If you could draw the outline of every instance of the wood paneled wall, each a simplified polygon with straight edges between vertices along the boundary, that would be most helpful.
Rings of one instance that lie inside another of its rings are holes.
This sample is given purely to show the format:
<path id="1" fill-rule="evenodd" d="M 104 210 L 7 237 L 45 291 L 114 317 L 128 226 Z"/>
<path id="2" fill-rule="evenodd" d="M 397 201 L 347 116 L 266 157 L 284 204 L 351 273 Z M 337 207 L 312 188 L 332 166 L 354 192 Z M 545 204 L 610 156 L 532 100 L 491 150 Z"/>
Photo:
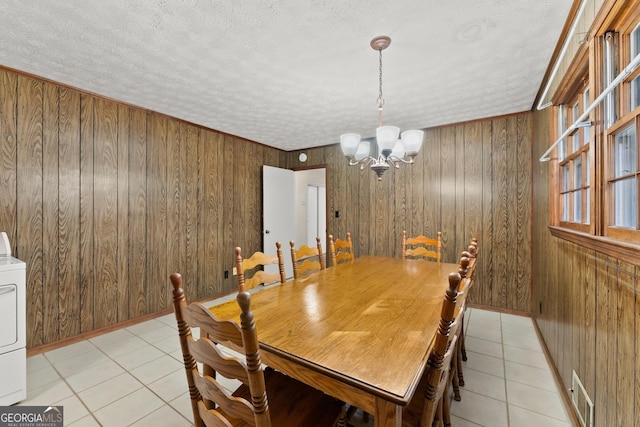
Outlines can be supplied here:
<path id="1" fill-rule="evenodd" d="M 240 245 L 248 252 L 261 249 L 261 176 L 262 165 L 283 166 L 286 159 L 282 151 L 187 124 L 180 121 L 5 70 L 0 70 L 0 230 L 8 233 L 15 256 L 27 261 L 27 344 L 29 348 L 57 341 L 170 307 L 169 274 L 177 270 L 183 274 L 188 298 L 194 300 L 232 292 L 235 288 L 234 276 L 224 279 L 224 271 L 233 269 L 233 247 Z"/>
<path id="2" fill-rule="evenodd" d="M 16 256 L 28 262 L 28 348 L 72 337 L 170 307 L 168 274 L 179 270 L 184 276 L 190 301 L 232 292 L 236 286 L 232 276 L 225 280 L 223 272 L 232 270 L 233 248 L 240 244 L 247 252 L 261 248 L 261 165 L 293 168 L 314 165 L 327 166 L 328 231 L 338 236 L 352 231 L 356 254 L 400 256 L 400 238 L 403 228 L 411 234 L 443 232 L 443 260 L 454 262 L 473 236 L 479 237 L 481 253 L 478 285 L 471 296 L 473 303 L 526 313 L 530 310 L 531 170 L 532 115 L 528 113 L 427 130 L 425 144 L 414 165 L 390 171 L 378 182 L 372 172 L 348 166 L 337 145 L 307 150 L 308 162 L 300 165 L 297 152 L 288 153 L 195 126 L 171 118 L 5 70 L 0 70 L 0 202 L 0 229 L 8 232 Z"/>
<path id="3" fill-rule="evenodd" d="M 305 150 L 309 159 L 303 164 L 298 161 L 299 152 L 288 153 L 288 167 L 292 168 L 325 165 L 327 169 L 327 231 L 339 237 L 351 231 L 356 255 L 372 254 L 401 257 L 401 232 L 406 229 L 410 235 L 443 233 L 443 261 L 458 262 L 459 254 L 468 244 L 472 237 L 478 237 L 481 251 L 477 284 L 470 296 L 473 303 L 509 310 L 529 312 L 531 293 L 531 154 L 532 129 L 530 112 L 516 115 L 427 130 L 423 147 L 414 164 L 387 171 L 380 182 L 373 172 L 349 166 L 338 145 Z"/>
<path id="4" fill-rule="evenodd" d="M 534 209 L 533 246 L 533 315 L 543 336 L 565 388 L 571 388 L 572 371 L 576 371 L 595 406 L 595 426 L 640 426 L 640 326 L 639 267 L 601 253 L 552 236 L 549 231 L 549 164 L 535 161 L 533 168 Z M 548 136 L 550 127 L 550 109 L 534 113 L 534 158 L 543 153 L 552 142 Z"/>

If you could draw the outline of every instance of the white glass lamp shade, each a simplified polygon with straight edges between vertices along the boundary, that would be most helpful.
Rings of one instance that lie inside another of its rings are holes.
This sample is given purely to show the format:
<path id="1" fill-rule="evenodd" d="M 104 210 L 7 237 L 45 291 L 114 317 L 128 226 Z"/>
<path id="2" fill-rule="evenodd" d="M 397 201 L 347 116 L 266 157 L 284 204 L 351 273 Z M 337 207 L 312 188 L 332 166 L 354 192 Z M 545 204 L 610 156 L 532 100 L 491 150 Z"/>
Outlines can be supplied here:
<path id="1" fill-rule="evenodd" d="M 399 159 L 403 158 L 405 154 L 405 151 L 402 140 L 397 140 L 390 155 L 391 157 L 395 157 Z"/>
<path id="2" fill-rule="evenodd" d="M 416 155 L 419 151 L 423 142 L 423 138 L 424 132 L 421 130 L 408 130 L 403 132 L 402 133 L 402 141 L 404 149 L 408 155 Z"/>
<path id="3" fill-rule="evenodd" d="M 340 135 L 340 140 L 342 151 L 345 156 L 353 156 L 356 154 L 361 138 L 360 134 L 350 133 Z"/>
<path id="4" fill-rule="evenodd" d="M 370 154 L 370 141 L 368 140 L 364 140 L 362 141 L 361 141 L 357 148 L 357 150 L 355 154 L 355 161 L 359 161 L 369 156 Z"/>
<path id="5" fill-rule="evenodd" d="M 393 126 L 382 126 L 377 128 L 376 133 L 376 137 L 378 146 L 380 151 L 390 153 L 397 141 L 399 136 L 400 128 Z"/>

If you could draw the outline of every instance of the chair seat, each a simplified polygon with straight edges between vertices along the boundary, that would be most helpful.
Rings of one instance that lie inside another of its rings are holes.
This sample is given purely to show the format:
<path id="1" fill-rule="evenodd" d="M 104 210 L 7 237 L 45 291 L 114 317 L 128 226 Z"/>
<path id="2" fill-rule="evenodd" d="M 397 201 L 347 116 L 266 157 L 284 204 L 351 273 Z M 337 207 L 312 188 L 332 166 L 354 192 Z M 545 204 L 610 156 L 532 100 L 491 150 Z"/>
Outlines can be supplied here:
<path id="1" fill-rule="evenodd" d="M 264 373 L 272 426 L 295 427 L 323 427 L 334 426 L 343 409 L 344 404 L 338 400 L 322 392 L 270 368 L 265 368 Z M 241 385 L 232 395 L 251 401 L 249 386 Z M 243 422 L 232 425 L 238 427 L 249 425 Z"/>

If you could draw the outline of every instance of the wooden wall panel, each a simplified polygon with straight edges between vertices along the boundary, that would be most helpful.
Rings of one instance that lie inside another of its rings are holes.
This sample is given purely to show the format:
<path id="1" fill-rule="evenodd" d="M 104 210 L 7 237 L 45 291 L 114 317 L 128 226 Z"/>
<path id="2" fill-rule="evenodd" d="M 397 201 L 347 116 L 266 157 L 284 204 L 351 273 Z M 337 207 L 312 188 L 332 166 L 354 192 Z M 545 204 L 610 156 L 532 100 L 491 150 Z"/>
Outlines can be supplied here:
<path id="1" fill-rule="evenodd" d="M 351 207 L 357 209 L 354 213 L 353 210 L 343 210 L 340 216 L 351 215 L 358 217 L 358 227 L 356 231 L 355 239 L 353 239 L 354 253 L 361 255 L 368 254 L 375 241 L 374 236 L 377 231 L 372 231 L 372 220 L 373 192 L 372 187 L 376 184 L 375 179 L 362 179 L 361 174 L 373 174 L 368 171 L 360 171 L 358 167 L 349 167 L 358 173 L 354 177 L 353 173 L 345 175 L 351 179 L 349 183 L 357 183 L 358 193 L 357 203 L 353 203 Z M 334 167 L 328 167 L 327 172 L 332 179 L 340 179 L 340 174 L 334 171 Z M 327 228 L 330 230 L 334 228 L 333 223 L 336 216 L 327 215 Z M 327 205 L 328 212 L 336 211 L 336 207 Z M 333 188 L 327 187 L 327 193 L 333 192 Z M 312 150 L 316 152 L 321 150 Z"/>
<path id="2" fill-rule="evenodd" d="M 634 391 L 635 389 L 635 420 L 640 420 L 640 357 L 637 356 L 640 354 L 640 338 L 636 332 L 635 337 L 635 346 L 634 357 L 633 356 L 634 363 L 632 363 L 630 359 L 628 366 L 634 370 L 635 384 Z M 635 305 L 635 324 L 637 328 L 640 328 L 640 296 L 639 298 L 640 288 L 638 278 L 636 273 L 635 294 L 636 292 Z"/>
<path id="3" fill-rule="evenodd" d="M 219 292 L 223 289 L 220 279 L 224 277 L 219 274 L 215 277 L 215 272 L 227 271 L 231 269 L 230 261 L 234 259 L 233 254 L 234 249 L 238 244 L 238 238 L 234 238 L 234 216 L 237 210 L 236 205 L 243 206 L 246 202 L 245 198 L 246 194 L 242 193 L 236 197 L 235 189 L 236 171 L 233 160 L 234 152 L 233 137 L 225 135 L 221 138 L 216 138 L 218 158 L 225 159 L 219 166 L 221 175 L 217 175 L 223 179 L 212 184 L 218 187 L 219 182 L 223 183 L 222 191 L 216 191 L 213 203 L 221 209 L 219 220 L 221 227 L 218 228 L 217 242 L 211 242 L 211 252 L 208 259 L 217 261 L 218 268 L 212 271 L 210 283 L 214 292 Z M 230 273 L 231 280 L 226 281 L 233 284 L 233 279 Z M 231 198 L 234 202 L 228 203 Z M 246 247 L 246 243 L 241 244 Z"/>
<path id="4" fill-rule="evenodd" d="M 80 266 L 81 272 L 79 294 L 80 324 L 81 328 L 80 332 L 86 332 L 94 330 L 94 279 L 94 217 L 93 212 L 94 162 L 94 143 L 93 139 L 94 125 L 94 98 L 82 93 L 81 99 L 80 134 L 80 224 L 79 240 L 80 244 Z"/>
<path id="5" fill-rule="evenodd" d="M 440 129 L 440 178 L 439 176 L 440 187 L 438 195 L 434 199 L 434 206 L 438 209 L 432 212 L 434 222 L 432 227 L 427 226 L 425 230 L 427 234 L 433 236 L 438 230 L 442 232 L 442 259 L 447 262 L 457 262 L 462 245 L 456 245 L 456 226 L 459 221 L 458 211 L 456 213 L 456 194 L 457 180 L 456 169 L 458 161 L 456 154 L 456 131 L 458 127 L 453 126 Z M 439 228 L 434 225 L 440 224 Z"/>
<path id="6" fill-rule="evenodd" d="M 455 174 L 455 211 L 462 214 L 456 215 L 459 219 L 453 227 L 455 234 L 454 241 L 459 242 L 463 242 L 467 239 L 465 232 L 467 225 L 465 221 L 469 215 L 464 206 L 466 188 L 465 185 L 467 178 L 465 168 L 465 143 L 468 136 L 466 131 L 467 125 L 459 125 L 455 127 L 455 161 L 453 174 Z M 450 248 L 450 254 L 448 259 L 454 259 L 460 256 L 460 252 L 463 250 L 464 246 L 459 247 L 454 247 Z M 477 164 L 477 160 L 473 162 Z"/>
<path id="7" fill-rule="evenodd" d="M 492 153 L 493 171 L 501 171 L 500 175 L 494 175 L 492 191 L 494 201 L 492 208 L 494 230 L 492 239 L 493 261 L 492 269 L 495 279 L 493 283 L 495 287 L 493 292 L 491 305 L 501 307 L 508 307 L 514 300 L 509 298 L 509 283 L 513 281 L 509 273 L 509 259 L 511 255 L 508 251 L 509 227 L 509 215 L 508 196 L 510 191 L 517 190 L 513 188 L 508 188 L 508 174 L 513 171 L 509 166 L 507 131 L 507 122 L 505 118 L 496 121 L 493 127 Z"/>
<path id="8" fill-rule="evenodd" d="M 462 175 L 464 179 L 463 188 L 463 205 L 458 209 L 464 212 L 464 222 L 465 226 L 463 232 L 460 237 L 460 241 L 470 241 L 474 237 L 480 240 L 482 237 L 481 232 L 483 228 L 483 212 L 482 207 L 483 195 L 482 188 L 484 164 L 483 163 L 483 135 L 482 131 L 483 127 L 481 122 L 476 122 L 465 125 L 463 144 L 462 170 L 458 172 L 458 175 Z"/>
<path id="9" fill-rule="evenodd" d="M 190 300 L 196 299 L 198 287 L 191 285 L 198 283 L 198 238 L 199 234 L 198 219 L 198 191 L 199 173 L 202 169 L 199 163 L 198 151 L 199 131 L 197 127 L 191 125 L 181 124 L 181 132 L 184 138 L 181 148 L 183 179 L 182 191 L 184 198 L 185 215 L 184 216 L 184 265 L 180 271 L 185 282 L 189 284 L 186 297 Z"/>
<path id="10" fill-rule="evenodd" d="M 147 249 L 146 242 L 147 192 L 147 114 L 141 110 L 131 109 L 129 125 L 129 162 L 127 171 L 129 176 L 128 185 L 129 226 L 128 237 L 129 268 L 128 283 L 128 318 L 134 318 L 150 311 L 146 300 L 147 290 Z"/>
<path id="11" fill-rule="evenodd" d="M 94 180 L 93 197 L 94 235 L 93 239 L 94 275 L 94 291 L 92 307 L 102 307 L 94 313 L 94 329 L 114 324 L 117 320 L 118 297 L 117 299 L 118 284 L 117 245 L 118 245 L 117 212 L 118 202 L 117 198 L 118 156 L 117 150 L 118 112 L 117 105 L 113 102 L 100 99 L 96 99 L 94 103 L 94 149 L 93 154 Z"/>
<path id="12" fill-rule="evenodd" d="M 476 268 L 476 283 L 480 285 L 472 288 L 469 298 L 475 302 L 490 305 L 492 300 L 492 295 L 494 291 L 494 283 L 497 279 L 493 268 L 495 256 L 492 248 L 495 246 L 494 235 L 495 226 L 492 212 L 494 203 L 497 202 L 493 192 L 494 169 L 493 154 L 493 125 L 491 121 L 482 122 L 482 154 L 475 159 L 482 159 L 483 170 L 482 179 L 482 227 L 479 239 L 479 259 L 478 264 L 479 268 Z"/>
<path id="13" fill-rule="evenodd" d="M 450 158 L 450 150 L 451 144 L 445 144 L 443 148 L 442 133 L 447 131 L 439 128 L 426 130 L 425 140 L 423 144 L 425 145 L 424 151 L 418 155 L 418 158 L 423 158 L 424 180 L 421 188 L 416 188 L 417 192 L 422 192 L 423 211 L 419 221 L 414 226 L 414 230 L 407 230 L 410 235 L 424 234 L 432 236 L 440 230 L 443 234 L 443 239 L 445 239 L 447 231 L 441 223 L 441 195 L 444 190 L 442 180 L 442 172 L 444 159 Z M 443 257 L 443 261 L 448 261 L 448 257 Z M 443 159 L 440 161 L 434 161 L 434 159 Z"/>
<path id="14" fill-rule="evenodd" d="M 514 124 L 515 133 L 511 146 L 514 150 L 510 152 L 515 155 L 517 160 L 517 169 L 514 174 L 514 180 L 508 185 L 511 189 L 515 184 L 516 191 L 510 201 L 510 205 L 515 207 L 515 231 L 518 239 L 511 241 L 510 249 L 514 252 L 510 260 L 521 267 L 517 270 L 517 285 L 515 295 L 516 299 L 513 305 L 519 311 L 528 311 L 531 306 L 531 263 L 526 261 L 531 259 L 532 255 L 531 246 L 532 209 L 531 204 L 532 197 L 531 188 L 531 177 L 532 151 L 531 146 L 518 144 L 513 141 L 532 140 L 532 128 L 529 120 L 524 120 L 524 116 L 518 116 Z M 514 228 L 512 223 L 510 229 Z"/>
<path id="15" fill-rule="evenodd" d="M 80 333 L 80 243 L 79 239 L 80 229 L 80 93 L 63 88 L 59 88 L 59 137 L 58 146 L 59 154 L 58 241 L 58 267 L 59 311 L 57 318 L 59 325 L 59 336 L 74 336 Z"/>
<path id="16" fill-rule="evenodd" d="M 635 269 L 633 265 L 620 261 L 618 268 L 616 299 L 612 302 L 615 312 L 617 333 L 615 346 L 616 350 L 615 357 L 616 371 L 615 375 L 616 381 L 615 387 L 618 394 L 616 399 L 616 403 L 617 425 L 626 426 L 637 425 L 638 420 L 634 418 L 634 408 L 635 394 L 630 391 L 638 387 L 630 363 L 636 356 L 635 350 L 636 332 L 634 306 L 635 308 L 635 282 L 636 278 Z"/>
<path id="17" fill-rule="evenodd" d="M 170 308 L 171 295 L 168 274 L 176 270 L 183 273 L 188 299 L 199 300 L 233 292 L 237 289 L 234 276 L 224 279 L 224 271 L 231 273 L 234 247 L 239 243 L 257 249 L 261 247 L 261 177 L 263 160 L 281 168 L 288 159 L 281 151 L 198 127 L 164 116 L 0 69 L 0 230 L 7 231 L 16 256 L 27 261 L 27 345 L 30 349 Z"/>
<path id="18" fill-rule="evenodd" d="M 17 75 L 9 73 L 0 73 L 0 191 L 0 229 L 7 233 L 13 252 L 16 253 L 17 215 L 17 147 L 16 142 L 17 136 Z"/>
<path id="19" fill-rule="evenodd" d="M 59 322 L 57 316 L 59 310 L 58 303 L 59 288 L 58 269 L 58 221 L 59 203 L 58 182 L 59 178 L 58 173 L 59 168 L 58 161 L 58 87 L 53 85 L 44 85 L 42 126 L 43 160 L 43 173 L 42 192 L 47 195 L 43 200 L 43 283 L 47 284 L 43 288 L 43 335 L 58 335 Z"/>
<path id="20" fill-rule="evenodd" d="M 564 387 L 570 389 L 573 370 L 577 373 L 595 406 L 595 426 L 639 425 L 638 394 L 640 387 L 638 347 L 640 332 L 638 297 L 638 267 L 604 254 L 552 236 L 549 232 L 549 164 L 534 162 L 532 186 L 534 213 L 533 217 L 532 280 L 533 315 Z M 534 114 L 534 158 L 543 153 L 551 142 L 547 132 L 552 112 L 542 111 Z"/>
<path id="21" fill-rule="evenodd" d="M 181 140 L 181 124 L 176 121 L 168 121 L 167 126 L 167 156 L 166 160 L 167 168 L 167 228 L 166 232 L 167 240 L 167 275 L 177 272 L 184 272 L 186 261 L 185 255 L 186 249 L 186 242 L 185 238 L 187 230 L 183 228 L 186 206 L 185 192 L 182 183 L 186 172 L 183 168 L 182 151 L 186 142 Z M 172 292 L 166 292 L 164 304 L 171 304 L 172 298 Z"/>
<path id="22" fill-rule="evenodd" d="M 148 142 L 150 142 L 147 151 L 147 211 L 146 234 L 146 251 L 154 256 L 147 256 L 147 288 L 146 293 L 149 312 L 154 312 L 166 307 L 168 289 L 166 285 L 168 276 L 167 263 L 167 244 L 168 240 L 167 229 L 167 190 L 168 186 L 167 179 L 167 161 L 168 121 L 166 117 L 149 113 L 147 121 Z"/>
<path id="23" fill-rule="evenodd" d="M 117 275 L 116 279 L 117 313 L 116 321 L 121 322 L 129 319 L 130 294 L 129 289 L 129 263 L 130 257 L 129 246 L 129 148 L 131 144 L 130 137 L 130 108 L 123 105 L 118 105 L 117 128 L 117 202 L 116 210 L 117 214 Z"/>
<path id="24" fill-rule="evenodd" d="M 43 243 L 43 144 L 42 137 L 43 83 L 31 78 L 18 76 L 18 85 L 17 112 L 18 117 L 17 136 L 17 209 L 17 231 L 16 236 L 17 246 L 16 255 L 27 263 L 27 294 L 35 297 L 27 299 L 27 336 L 32 337 L 36 344 L 44 344 L 44 322 Z"/>

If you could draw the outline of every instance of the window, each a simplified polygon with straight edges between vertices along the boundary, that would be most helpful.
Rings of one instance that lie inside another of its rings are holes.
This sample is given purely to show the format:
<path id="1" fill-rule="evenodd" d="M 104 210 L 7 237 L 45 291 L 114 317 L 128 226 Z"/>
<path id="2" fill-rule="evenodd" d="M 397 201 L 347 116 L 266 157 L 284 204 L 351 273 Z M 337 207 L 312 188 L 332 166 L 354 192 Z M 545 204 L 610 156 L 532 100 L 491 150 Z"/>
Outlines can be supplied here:
<path id="1" fill-rule="evenodd" d="M 633 110 L 639 106 L 640 106 L 640 75 L 638 75 L 631 80 L 630 89 L 630 110 Z M 639 54 L 640 54 L 640 24 L 638 24 L 631 33 L 630 38 L 630 58 L 633 58 Z"/>
<path id="2" fill-rule="evenodd" d="M 610 161 L 606 193 L 609 202 L 610 210 L 606 216 L 608 220 L 607 234 L 619 238 L 634 240 L 632 234 L 638 230 L 637 206 L 638 202 L 638 196 L 637 185 L 639 173 L 638 169 L 637 130 L 637 125 L 635 122 L 610 135 L 609 157 Z"/>
<path id="3" fill-rule="evenodd" d="M 559 190 L 560 204 L 560 226 L 583 231 L 590 231 L 591 187 L 590 179 L 589 162 L 591 142 L 590 121 L 582 121 L 577 126 L 564 140 L 559 143 L 558 153 L 560 170 Z M 574 95 L 569 105 L 558 108 L 558 131 L 561 135 L 568 129 L 569 125 L 575 123 L 582 115 L 589 103 L 589 90 L 586 86 L 581 91 Z"/>
<path id="4" fill-rule="evenodd" d="M 640 53 L 640 10 L 622 7 L 609 9 L 620 16 L 598 17 L 606 25 L 589 45 L 575 55 L 555 95 L 555 102 L 557 106 L 556 127 L 557 136 L 567 134 L 557 145 L 554 162 L 555 172 L 551 173 L 551 220 L 554 234 L 583 244 L 601 248 L 606 246 L 611 254 L 637 258 L 637 254 L 630 255 L 628 243 L 640 246 L 640 83 L 640 66 L 636 66 Z M 613 90 L 606 89 L 615 81 L 617 85 Z M 589 111 L 588 118 L 583 117 L 585 111 Z M 594 109 L 594 98 L 599 101 Z"/>
<path id="5" fill-rule="evenodd" d="M 640 69 L 636 68 L 620 85 L 615 102 L 618 113 L 611 125 L 604 133 L 604 145 L 603 196 L 603 234 L 614 239 L 636 243 L 640 243 L 640 222 L 638 218 L 638 180 L 640 176 L 638 156 L 638 143 L 640 111 Z M 640 24 L 635 22 L 628 26 L 622 25 L 618 37 L 619 41 L 612 55 L 620 60 L 620 69 L 627 66 L 640 52 Z"/>

